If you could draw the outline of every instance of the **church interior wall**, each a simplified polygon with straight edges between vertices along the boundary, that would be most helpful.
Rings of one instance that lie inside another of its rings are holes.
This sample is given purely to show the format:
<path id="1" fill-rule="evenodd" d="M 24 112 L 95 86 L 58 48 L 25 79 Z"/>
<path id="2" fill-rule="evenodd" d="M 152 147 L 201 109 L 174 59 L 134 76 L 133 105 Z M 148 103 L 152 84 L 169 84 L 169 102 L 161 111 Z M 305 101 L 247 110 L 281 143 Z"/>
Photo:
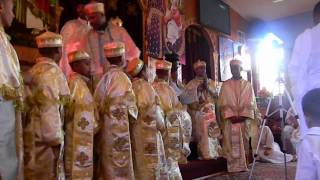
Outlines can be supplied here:
<path id="1" fill-rule="evenodd" d="M 219 78 L 219 67 L 218 69 L 219 63 L 219 59 L 217 55 L 219 52 L 218 53 L 219 47 L 219 36 L 224 36 L 230 39 L 235 42 L 238 42 L 240 39 L 238 32 L 240 31 L 245 33 L 246 34 L 248 33 L 249 27 L 249 23 L 234 10 L 230 7 L 230 16 L 231 34 L 229 35 L 224 34 L 217 31 L 211 28 L 205 27 L 199 24 L 199 18 L 198 1 L 196 0 L 184 0 L 183 3 L 183 11 L 182 9 L 184 19 L 183 32 L 190 26 L 193 25 L 200 25 L 201 27 L 207 34 L 206 36 L 209 37 L 208 41 L 210 42 L 213 50 L 212 55 L 216 57 L 211 58 L 214 62 L 213 61 L 213 66 L 211 66 L 211 71 L 215 73 L 213 79 L 217 80 L 218 82 Z M 145 25 L 144 29 L 148 29 L 148 26 L 152 26 L 152 24 L 144 23 Z M 157 0 L 158 4 L 163 4 L 165 0 Z M 149 10 L 148 10 L 144 12 L 144 17 L 146 17 Z M 145 34 L 145 39 L 148 39 L 148 34 Z M 144 57 L 148 57 L 148 54 L 145 54 Z M 162 34 L 164 30 L 163 28 L 161 34 Z"/>

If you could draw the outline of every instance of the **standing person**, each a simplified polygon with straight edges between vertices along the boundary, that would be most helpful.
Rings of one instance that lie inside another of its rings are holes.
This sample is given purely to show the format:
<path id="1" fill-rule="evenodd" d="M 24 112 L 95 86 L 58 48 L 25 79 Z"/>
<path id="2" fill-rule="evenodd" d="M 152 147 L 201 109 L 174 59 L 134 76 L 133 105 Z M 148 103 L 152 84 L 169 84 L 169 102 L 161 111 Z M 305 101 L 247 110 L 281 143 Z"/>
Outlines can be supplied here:
<path id="1" fill-rule="evenodd" d="M 109 70 L 104 75 L 98 84 L 94 94 L 94 99 L 97 104 L 100 117 L 101 127 L 97 141 L 97 149 L 99 156 L 97 179 L 109 180 L 110 179 L 134 179 L 133 163 L 131 147 L 131 142 L 129 124 L 130 119 L 134 121 L 137 119 L 138 111 L 133 90 L 132 85 L 130 80 L 123 70 L 126 65 L 126 62 L 124 58 L 125 51 L 123 42 L 114 42 L 113 43 L 109 43 L 104 46 L 106 59 L 107 58 L 111 65 Z"/>
<path id="2" fill-rule="evenodd" d="M 132 130 L 132 137 L 135 174 L 136 179 L 147 180 L 168 179 L 164 147 L 163 141 L 162 134 L 165 130 L 165 126 L 162 111 L 160 107 L 160 100 L 155 90 L 152 86 L 151 83 L 147 82 L 144 76 L 145 74 L 142 69 L 144 63 L 140 59 L 139 61 L 133 60 L 128 65 L 128 70 L 129 74 L 133 77 L 132 82 L 133 88 L 136 98 L 137 106 L 139 111 L 138 118 L 135 122 L 131 128 Z"/>
<path id="3" fill-rule="evenodd" d="M 20 108 L 22 96 L 22 83 L 20 75 L 20 67 L 18 58 L 16 53 L 9 41 L 8 36 L 3 29 L 10 26 L 14 18 L 13 9 L 13 0 L 0 0 L 0 125 L 0 179 L 6 180 L 23 178 L 23 152 L 22 135 L 21 112 Z"/>
<path id="4" fill-rule="evenodd" d="M 192 131 L 192 121 L 190 115 L 187 111 L 187 106 L 183 106 L 184 111 L 181 111 L 181 116 L 182 114 L 181 120 L 183 139 L 183 150 L 181 151 L 181 155 L 179 160 L 179 164 L 187 164 L 187 158 L 191 153 L 191 151 L 189 145 L 191 139 Z M 175 53 L 170 53 L 172 54 L 166 54 L 165 59 L 172 63 L 172 66 L 170 79 L 170 83 L 171 88 L 173 88 L 180 100 L 180 95 L 182 94 L 184 90 L 184 86 L 180 80 L 178 78 L 178 73 L 180 64 L 179 63 L 179 55 Z"/>
<path id="5" fill-rule="evenodd" d="M 291 60 L 288 65 L 288 72 L 292 86 L 292 91 L 295 101 L 295 107 L 301 121 L 300 125 L 300 129 L 301 137 L 306 133 L 308 129 L 306 123 L 301 104 L 302 98 L 305 93 L 309 90 L 320 87 L 320 66 L 318 58 L 320 54 L 320 43 L 319 45 L 320 39 L 319 35 L 320 33 L 320 1 L 315 6 L 313 10 L 313 17 L 314 27 L 306 30 L 301 34 L 297 37 L 292 54 Z"/>
<path id="6" fill-rule="evenodd" d="M 221 128 L 223 132 L 223 152 L 226 157 L 228 166 L 228 172 L 234 172 L 247 171 L 247 160 L 246 160 L 249 156 L 249 139 L 250 133 L 252 138 L 251 141 L 252 147 L 252 151 L 255 152 L 257 143 L 258 131 L 257 120 L 260 119 L 256 104 L 255 97 L 251 83 L 243 79 L 240 74 L 242 69 L 241 61 L 237 60 L 232 60 L 230 63 L 232 78 L 224 82 L 223 82 L 218 101 L 221 117 Z"/>
<path id="7" fill-rule="evenodd" d="M 75 51 L 68 54 L 70 66 L 73 71 L 68 79 L 70 91 L 70 104 L 69 102 L 66 108 L 65 135 L 65 164 L 66 178 L 71 180 L 76 179 L 87 179 L 89 180 L 93 178 L 93 145 L 94 129 L 96 124 L 95 117 L 95 104 L 91 93 L 88 87 L 87 83 L 89 83 L 90 71 L 90 64 L 91 58 L 85 51 Z"/>
<path id="8" fill-rule="evenodd" d="M 219 152 L 221 148 L 218 137 L 219 138 L 221 134 L 218 125 L 216 118 L 215 111 L 215 104 L 217 95 L 215 86 L 215 82 L 211 79 L 207 77 L 206 70 L 206 62 L 199 60 L 193 65 L 193 67 L 196 77 L 192 80 L 186 85 L 185 90 L 181 96 L 181 100 L 184 104 L 188 104 L 189 112 L 192 118 L 192 124 L 193 130 L 192 135 L 197 143 L 198 153 L 200 159 L 211 159 L 216 158 L 220 156 Z"/>
<path id="9" fill-rule="evenodd" d="M 170 53 L 172 54 L 166 54 L 165 57 L 166 60 L 172 63 L 172 66 L 170 78 L 170 85 L 175 91 L 178 97 L 182 94 L 184 90 L 184 86 L 182 82 L 178 79 L 179 73 L 179 65 L 180 67 L 179 60 L 179 55 L 175 53 Z"/>
<path id="10" fill-rule="evenodd" d="M 161 109 L 164 111 L 165 123 L 166 128 L 164 134 L 163 132 L 163 137 L 167 163 L 168 169 L 169 179 L 173 179 L 177 180 L 182 178 L 178 164 L 183 146 L 182 147 L 183 141 L 182 127 L 181 124 L 181 112 L 182 108 L 177 96 L 174 90 L 170 87 L 169 82 L 170 71 L 172 65 L 170 62 L 163 60 L 156 60 L 156 72 L 157 78 L 153 85 L 154 88 L 159 96 Z"/>
<path id="11" fill-rule="evenodd" d="M 80 43 L 77 44 L 78 47 L 73 47 L 75 43 L 80 41 L 80 39 L 85 37 L 84 36 L 90 31 L 91 27 L 87 19 L 84 9 L 85 4 L 81 3 L 78 3 L 76 7 L 77 15 L 78 13 L 78 18 L 66 22 L 62 28 L 60 33 L 63 38 L 62 61 L 61 59 L 60 64 L 62 71 L 66 74 L 67 78 L 71 73 L 72 71 L 69 65 L 68 60 L 68 53 L 77 49 L 74 48 L 80 49 L 84 49 L 85 47 L 86 46 L 82 47 Z"/>
<path id="12" fill-rule="evenodd" d="M 64 133 L 63 135 L 64 106 L 67 101 L 70 94 L 66 78 L 58 65 L 61 58 L 62 37 L 58 34 L 50 32 L 46 32 L 36 37 L 37 44 L 41 57 L 36 59 L 36 64 L 30 69 L 29 73 L 31 78 L 30 87 L 31 94 L 28 98 L 28 104 L 30 108 L 27 119 L 25 123 L 24 133 L 25 143 L 24 155 L 25 165 L 25 179 L 50 179 L 64 178 L 63 165 Z"/>
<path id="13" fill-rule="evenodd" d="M 130 36 L 124 28 L 112 23 L 112 21 L 107 22 L 104 10 L 104 3 L 91 2 L 85 6 L 85 11 L 92 28 L 86 35 L 81 43 L 81 46 L 84 45 L 86 46 L 86 50 L 92 58 L 92 63 L 91 65 L 94 84 L 94 87 L 100 79 L 105 72 L 106 74 L 109 64 L 105 57 L 103 53 L 103 46 L 105 43 L 116 42 L 120 42 L 124 43 L 126 47 L 125 50 L 125 60 L 129 61 L 140 57 L 140 51 L 133 41 Z"/>
<path id="14" fill-rule="evenodd" d="M 320 175 L 320 150 L 319 152 L 320 146 L 320 108 L 319 110 L 320 102 L 320 87 L 315 89 L 311 90 L 305 94 L 302 100 L 302 107 L 305 117 L 306 123 L 309 129 L 302 138 L 302 140 L 299 144 L 298 154 L 298 158 L 296 176 L 296 180 L 312 180 L 319 179 Z"/>

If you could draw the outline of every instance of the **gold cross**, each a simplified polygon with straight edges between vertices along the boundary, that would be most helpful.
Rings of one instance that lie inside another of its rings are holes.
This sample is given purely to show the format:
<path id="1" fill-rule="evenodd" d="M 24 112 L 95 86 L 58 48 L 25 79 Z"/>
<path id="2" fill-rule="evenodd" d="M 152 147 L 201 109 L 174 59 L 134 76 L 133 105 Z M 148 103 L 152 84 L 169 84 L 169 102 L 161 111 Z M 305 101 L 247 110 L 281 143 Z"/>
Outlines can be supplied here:
<path id="1" fill-rule="evenodd" d="M 84 165 L 85 163 L 89 158 L 84 152 L 79 152 L 81 153 L 77 156 L 76 160 L 80 162 L 80 165 Z"/>
<path id="2" fill-rule="evenodd" d="M 79 128 L 80 126 L 83 131 L 89 124 L 89 123 L 83 116 L 78 123 L 77 126 L 78 124 Z"/>

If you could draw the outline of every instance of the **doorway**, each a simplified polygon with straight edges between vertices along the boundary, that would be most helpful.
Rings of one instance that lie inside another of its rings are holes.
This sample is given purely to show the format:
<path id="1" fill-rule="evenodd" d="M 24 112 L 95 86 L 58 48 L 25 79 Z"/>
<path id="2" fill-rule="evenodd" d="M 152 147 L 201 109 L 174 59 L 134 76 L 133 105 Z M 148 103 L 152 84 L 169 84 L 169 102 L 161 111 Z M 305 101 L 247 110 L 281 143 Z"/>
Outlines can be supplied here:
<path id="1" fill-rule="evenodd" d="M 208 34 L 207 33 L 201 26 L 197 25 L 191 25 L 186 29 L 185 33 L 186 45 L 185 43 L 186 51 L 186 63 L 182 68 L 182 79 L 187 82 L 188 82 L 194 78 L 195 76 L 193 69 L 193 63 L 197 61 L 199 59 L 205 61 L 207 65 L 206 68 L 207 72 L 207 76 L 212 79 L 215 79 L 214 75 L 213 50 L 212 44 Z"/>

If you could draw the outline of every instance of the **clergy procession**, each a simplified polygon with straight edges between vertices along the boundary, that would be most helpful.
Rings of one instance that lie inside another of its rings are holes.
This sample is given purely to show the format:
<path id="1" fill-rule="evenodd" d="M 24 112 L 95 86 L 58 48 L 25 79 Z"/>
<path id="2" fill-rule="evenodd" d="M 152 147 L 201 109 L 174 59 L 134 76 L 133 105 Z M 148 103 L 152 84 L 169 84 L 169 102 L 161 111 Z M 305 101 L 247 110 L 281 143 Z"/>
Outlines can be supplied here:
<path id="1" fill-rule="evenodd" d="M 288 122 L 283 136 L 293 149 L 291 154 L 284 154 L 277 143 L 270 128 L 263 123 L 263 116 L 258 107 L 253 85 L 242 77 L 243 61 L 233 58 L 228 64 L 232 77 L 221 83 L 209 77 L 207 59 L 194 59 L 192 66 L 194 77 L 190 82 L 182 82 L 179 77 L 180 55 L 174 52 L 166 53 L 162 59 L 140 59 L 141 52 L 125 28 L 114 19 L 106 20 L 106 11 L 104 3 L 94 1 L 76 6 L 79 17 L 64 24 L 59 34 L 47 30 L 36 36 L 35 40 L 40 56 L 26 73 L 21 74 L 18 57 L 4 29 L 10 27 L 13 19 L 13 0 L 0 0 L 0 48 L 1 52 L 0 71 L 0 180 L 25 180 L 68 180 L 89 179 L 108 180 L 114 179 L 125 180 L 182 180 L 181 165 L 187 165 L 191 154 L 196 154 L 196 159 L 203 161 L 214 160 L 223 157 L 227 163 L 227 173 L 248 172 L 253 158 L 258 158 L 261 162 L 282 163 L 285 155 L 288 163 L 297 159 L 296 145 L 299 138 L 299 121 L 292 125 Z M 296 139 L 293 143 L 293 133 Z"/>

